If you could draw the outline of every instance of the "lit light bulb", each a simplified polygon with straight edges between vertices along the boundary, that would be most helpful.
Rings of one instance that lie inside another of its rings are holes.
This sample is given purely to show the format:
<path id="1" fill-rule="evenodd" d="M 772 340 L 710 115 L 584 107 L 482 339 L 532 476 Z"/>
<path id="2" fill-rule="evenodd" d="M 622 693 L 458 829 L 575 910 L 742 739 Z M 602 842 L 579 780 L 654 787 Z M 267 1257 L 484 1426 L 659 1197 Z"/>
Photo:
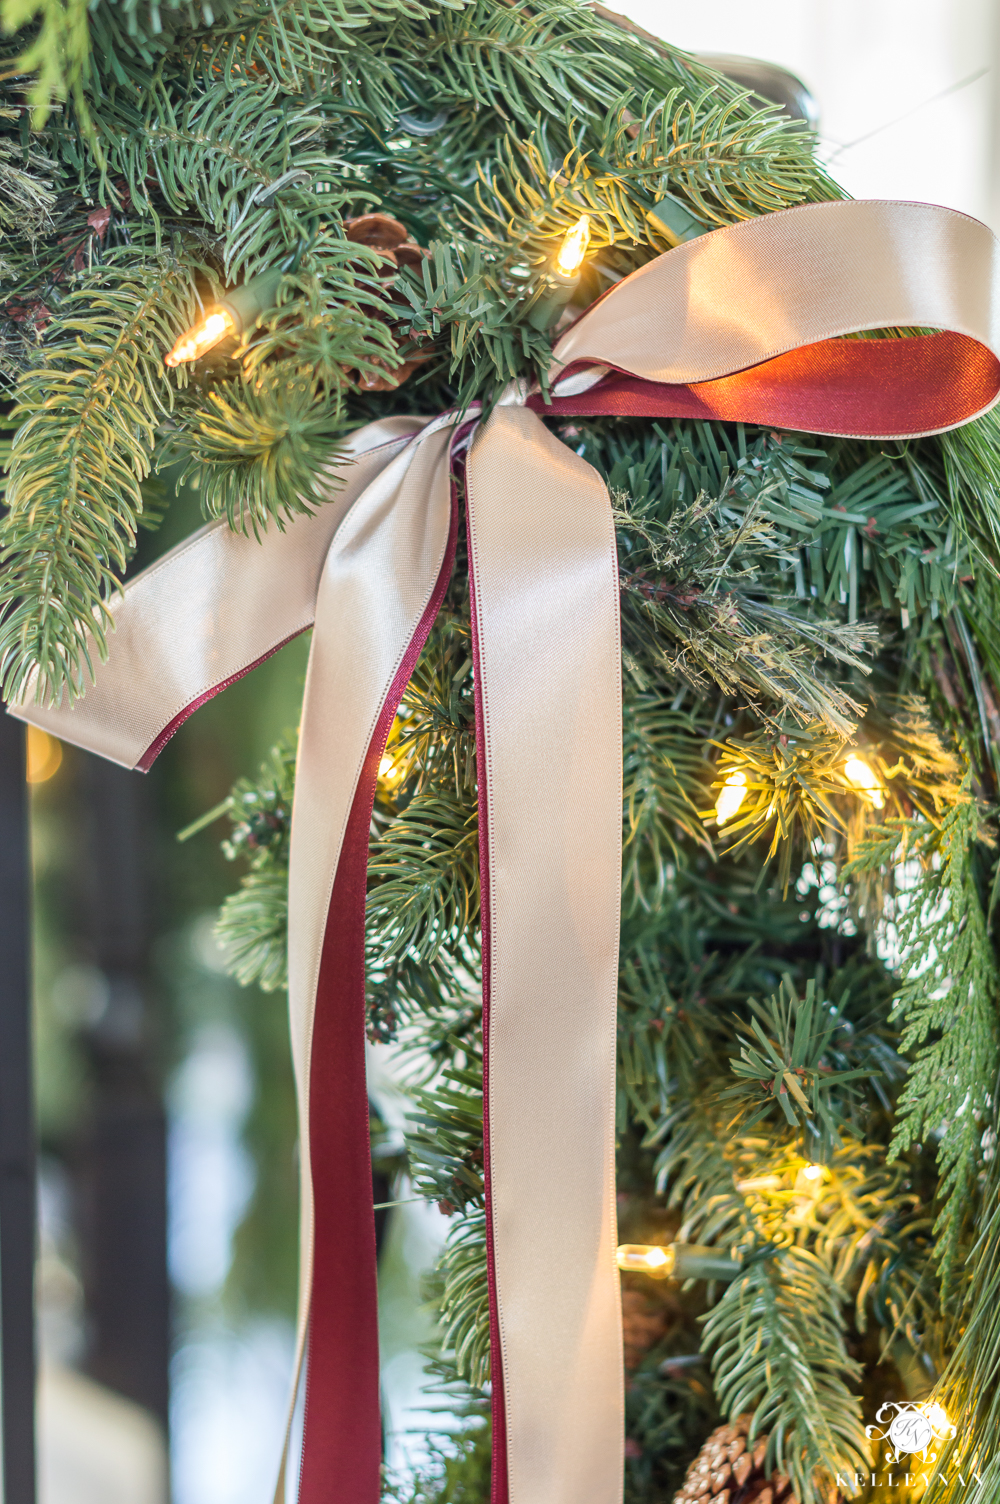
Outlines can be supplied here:
<path id="1" fill-rule="evenodd" d="M 810 1164 L 805 1166 L 802 1172 L 806 1179 L 815 1181 L 821 1178 L 823 1173 L 823 1169 L 821 1165 L 815 1164 Z"/>
<path id="2" fill-rule="evenodd" d="M 165 364 L 170 368 L 198 359 L 228 335 L 236 333 L 236 324 L 231 314 L 222 308 L 209 313 L 198 323 L 184 333 L 165 357 Z"/>
<path id="3" fill-rule="evenodd" d="M 617 1262 L 619 1269 L 633 1273 L 640 1273 L 655 1279 L 675 1278 L 681 1280 L 692 1279 L 730 1281 L 738 1276 L 742 1267 L 739 1251 L 707 1246 L 674 1243 L 665 1247 L 657 1245 L 620 1245 L 617 1250 Z"/>
<path id="4" fill-rule="evenodd" d="M 737 770 L 729 774 L 720 792 L 715 806 L 717 822 L 720 828 L 738 812 L 744 801 L 747 791 L 747 778 L 744 772 Z"/>
<path id="5" fill-rule="evenodd" d="M 589 217 L 584 214 L 566 234 L 556 262 L 556 269 L 562 275 L 568 277 L 573 276 L 579 269 L 585 257 L 590 238 Z"/>
<path id="6" fill-rule="evenodd" d="M 381 758 L 378 773 L 381 778 L 388 778 L 392 773 L 394 766 L 394 762 L 391 756 L 386 755 Z"/>
<path id="7" fill-rule="evenodd" d="M 62 745 L 58 740 L 36 726 L 28 724 L 27 732 L 26 755 L 26 781 L 30 784 L 38 784 L 48 781 L 58 770 L 63 759 Z"/>
<path id="8" fill-rule="evenodd" d="M 885 803 L 885 796 L 877 776 L 865 761 L 856 755 L 852 755 L 844 765 L 844 773 L 849 782 L 868 799 L 874 808 L 881 809 Z"/>
<path id="9" fill-rule="evenodd" d="M 666 1248 L 655 1245 L 636 1245 L 624 1244 L 617 1248 L 617 1262 L 619 1269 L 647 1274 L 655 1278 L 666 1278 L 673 1272 L 675 1259 L 672 1248 Z"/>
<path id="10" fill-rule="evenodd" d="M 938 1436 L 942 1436 L 949 1432 L 952 1428 L 948 1414 L 942 1405 L 937 1402 L 924 1403 L 920 1408 Z"/>

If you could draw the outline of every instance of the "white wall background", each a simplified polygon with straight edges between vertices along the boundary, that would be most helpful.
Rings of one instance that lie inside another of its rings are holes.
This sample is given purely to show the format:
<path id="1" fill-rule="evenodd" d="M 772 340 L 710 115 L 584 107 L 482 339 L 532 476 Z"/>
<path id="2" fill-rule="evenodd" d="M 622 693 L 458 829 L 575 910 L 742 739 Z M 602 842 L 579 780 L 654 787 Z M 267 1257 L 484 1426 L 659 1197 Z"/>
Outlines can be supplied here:
<path id="1" fill-rule="evenodd" d="M 892 197 L 939 203 L 975 215 L 1000 231 L 1000 0 L 699 0 L 608 0 L 609 8 L 622 11 L 647 30 L 689 51 L 738 53 L 779 63 L 797 73 L 810 87 L 820 105 L 823 154 L 837 178 L 854 197 Z"/>

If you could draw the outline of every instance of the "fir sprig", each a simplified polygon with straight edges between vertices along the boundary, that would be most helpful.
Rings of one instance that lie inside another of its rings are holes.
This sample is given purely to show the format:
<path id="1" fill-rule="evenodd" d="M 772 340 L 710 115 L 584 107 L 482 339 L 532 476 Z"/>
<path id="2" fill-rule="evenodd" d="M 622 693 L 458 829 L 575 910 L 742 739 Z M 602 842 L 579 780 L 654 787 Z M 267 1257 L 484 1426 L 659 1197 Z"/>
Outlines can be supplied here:
<path id="1" fill-rule="evenodd" d="M 19 424 L 12 450 L 7 495 L 8 513 L 0 530 L 0 685 L 7 699 L 23 695 L 33 670 L 38 669 L 33 693 L 42 700 L 79 697 L 107 651 L 108 607 L 130 555 L 143 505 L 141 482 L 148 475 L 157 427 L 171 410 L 175 391 L 162 366 L 162 353 L 184 329 L 193 312 L 193 268 L 164 256 L 137 263 L 134 257 L 113 259 L 93 270 L 80 287 L 65 296 L 48 338 L 44 360 L 24 373 L 13 418 Z"/>
<path id="2" fill-rule="evenodd" d="M 850 1390 L 862 1370 L 846 1353 L 841 1291 L 820 1260 L 806 1250 L 796 1247 L 750 1259 L 745 1272 L 729 1285 L 705 1322 L 705 1342 L 714 1348 L 713 1372 L 720 1403 L 731 1416 L 753 1411 L 750 1438 L 768 1432 L 767 1464 L 791 1479 L 794 1496 L 805 1504 L 821 1504 L 824 1480 L 828 1485 L 839 1471 L 866 1469 L 869 1461 L 858 1398 Z"/>
<path id="3" fill-rule="evenodd" d="M 900 1050 L 915 1052 L 909 1080 L 900 1099 L 892 1149 L 897 1155 L 932 1135 L 936 1143 L 940 1178 L 935 1236 L 944 1283 L 951 1280 L 962 1234 L 976 1205 L 978 1180 L 996 1109 L 996 1085 L 1000 1048 L 997 1017 L 1000 1000 L 1000 973 L 976 874 L 976 849 L 984 833 L 979 808 L 971 801 L 957 805 L 945 816 L 939 831 L 921 822 L 891 825 L 860 847 L 845 875 L 908 857 L 915 870 L 910 882 L 900 885 L 891 911 L 902 980 L 893 1013 L 903 1021 Z"/>

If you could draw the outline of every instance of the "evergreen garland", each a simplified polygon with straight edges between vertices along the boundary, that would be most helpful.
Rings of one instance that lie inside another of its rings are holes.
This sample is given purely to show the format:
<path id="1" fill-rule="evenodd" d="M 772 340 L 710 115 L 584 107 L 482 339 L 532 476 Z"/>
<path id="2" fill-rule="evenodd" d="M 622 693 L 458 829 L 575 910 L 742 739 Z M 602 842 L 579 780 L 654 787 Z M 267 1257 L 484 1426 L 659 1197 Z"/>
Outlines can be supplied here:
<path id="1" fill-rule="evenodd" d="M 865 1467 L 864 1423 L 921 1362 L 966 1413 L 961 1458 L 983 1461 L 996 1435 L 1000 1227 L 996 1215 L 997 1007 L 995 805 L 1000 754 L 997 543 L 1000 539 L 999 423 L 990 416 L 950 436 L 888 446 L 715 424 L 591 421 L 550 425 L 608 480 L 618 535 L 625 689 L 624 874 L 619 1023 L 619 1189 L 622 1240 L 707 1242 L 736 1255 L 734 1280 L 685 1290 L 626 1275 L 657 1334 L 628 1371 L 628 1504 L 667 1498 L 719 1416 L 749 1412 L 801 1504 L 820 1504 L 836 1471 Z M 40 694 L 78 696 L 98 667 L 86 660 L 86 632 L 104 653 L 107 608 L 150 512 L 142 484 L 152 468 L 182 461 L 208 515 L 258 533 L 318 504 L 315 481 L 350 428 L 379 414 L 489 403 L 511 378 L 544 378 L 550 341 L 525 321 L 556 238 L 586 211 L 595 237 L 580 296 L 585 300 L 683 238 L 766 211 L 840 194 L 815 161 L 811 135 L 693 60 L 576 0 L 231 0 L 159 6 L 152 0 L 3 0 L 0 52 L 0 378 L 9 451 L 0 590 L 0 679 L 8 697 L 38 668 Z M 369 889 L 369 1035 L 409 1051 L 417 1094 L 408 1150 L 413 1185 L 454 1219 L 437 1277 L 441 1382 L 457 1412 L 482 1419 L 489 1364 L 485 1273 L 476 784 L 468 589 L 459 567 L 396 721 L 375 803 Z M 234 826 L 226 853 L 250 862 L 219 923 L 239 981 L 283 987 L 294 738 L 225 802 Z M 282 273 L 277 304 L 238 340 L 188 372 L 161 362 L 200 304 L 263 270 Z M 488 1497 L 488 1435 L 482 1426 L 445 1455 L 414 1497 L 472 1503 Z M 426 253 L 401 266 L 351 236 L 351 221 L 376 210 L 395 218 Z M 719 827 L 712 805 L 733 774 L 747 793 L 735 818 Z M 878 799 L 844 774 L 852 751 L 875 773 Z"/>

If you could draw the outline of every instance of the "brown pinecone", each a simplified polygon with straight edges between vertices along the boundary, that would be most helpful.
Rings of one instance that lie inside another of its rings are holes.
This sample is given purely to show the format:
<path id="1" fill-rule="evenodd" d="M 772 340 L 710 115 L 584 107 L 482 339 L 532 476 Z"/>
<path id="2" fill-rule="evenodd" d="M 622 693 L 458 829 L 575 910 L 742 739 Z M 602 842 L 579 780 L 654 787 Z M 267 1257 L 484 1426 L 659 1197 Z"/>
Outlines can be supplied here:
<path id="1" fill-rule="evenodd" d="M 798 1504 L 787 1476 L 775 1473 L 766 1478 L 763 1469 L 768 1438 L 766 1434 L 758 1436 L 751 1447 L 748 1443 L 748 1434 L 752 1417 L 748 1414 L 714 1430 L 689 1468 L 684 1483 L 675 1496 L 674 1504 Z M 840 1494 L 833 1492 L 827 1504 L 841 1504 Z"/>
<path id="2" fill-rule="evenodd" d="M 344 220 L 345 237 L 350 241 L 371 247 L 380 253 L 383 265 L 381 275 L 390 278 L 403 266 L 417 266 L 429 253 L 410 238 L 409 233 L 404 225 L 385 213 L 375 212 Z M 395 390 L 430 356 L 416 348 L 401 366 L 388 370 L 377 357 L 372 363 L 385 371 L 384 375 L 369 371 L 353 373 L 359 389 L 366 392 Z M 405 299 L 394 296 L 393 300 L 405 305 Z"/>

